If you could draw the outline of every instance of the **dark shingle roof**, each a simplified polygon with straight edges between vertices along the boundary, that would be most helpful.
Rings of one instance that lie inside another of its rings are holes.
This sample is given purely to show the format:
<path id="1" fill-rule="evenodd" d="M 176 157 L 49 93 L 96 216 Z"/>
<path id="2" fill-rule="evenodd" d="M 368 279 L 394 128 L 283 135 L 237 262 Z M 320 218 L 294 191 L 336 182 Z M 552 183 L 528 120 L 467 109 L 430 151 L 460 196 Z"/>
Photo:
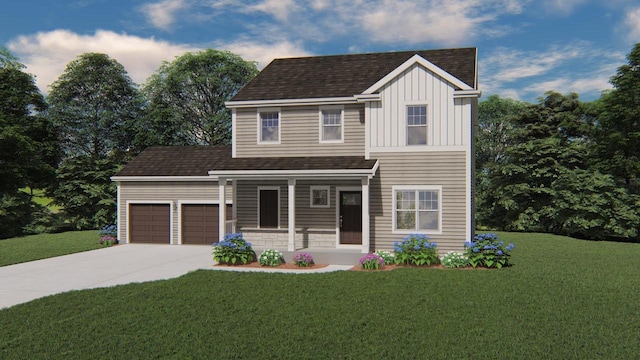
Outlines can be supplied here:
<path id="1" fill-rule="evenodd" d="M 218 164 L 231 158 L 231 146 L 160 146 L 147 148 L 127 164 L 116 176 L 208 176 L 208 171 L 212 169 Z"/>
<path id="2" fill-rule="evenodd" d="M 325 56 L 278 59 L 274 60 L 232 98 L 231 101 L 275 100 L 284 99 L 334 97 L 346 97 L 361 93 L 391 72 L 415 54 L 419 55 L 473 88 L 477 87 L 476 80 L 476 48 L 461 48 L 457 49 L 428 50 Z"/>
<path id="3" fill-rule="evenodd" d="M 232 171 L 237 170 L 334 170 L 342 169 L 361 170 L 372 170 L 377 160 L 366 160 L 362 157 L 351 156 L 323 157 L 283 157 L 261 158 L 231 158 L 231 146 L 161 146 L 147 148 L 126 165 L 116 176 L 207 176 L 210 170 Z"/>

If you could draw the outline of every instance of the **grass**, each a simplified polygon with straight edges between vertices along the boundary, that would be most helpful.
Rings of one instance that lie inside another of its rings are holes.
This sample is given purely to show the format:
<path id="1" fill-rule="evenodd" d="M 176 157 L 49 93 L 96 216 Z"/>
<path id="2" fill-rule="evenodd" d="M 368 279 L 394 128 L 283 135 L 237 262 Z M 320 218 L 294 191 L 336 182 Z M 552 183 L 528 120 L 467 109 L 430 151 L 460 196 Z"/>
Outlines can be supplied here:
<path id="1" fill-rule="evenodd" d="M 50 211 L 55 213 L 61 211 L 62 207 L 57 205 L 53 205 L 53 199 L 46 196 L 45 191 L 41 189 L 33 189 L 33 191 L 30 187 L 27 187 L 20 189 L 20 190 L 28 194 L 33 194 L 32 201 L 38 204 L 48 208 Z"/>
<path id="2" fill-rule="evenodd" d="M 83 231 L 69 232 L 54 234 L 41 234 L 0 240 L 0 266 L 3 266 L 68 254 L 100 248 L 98 230 Z"/>
<path id="3" fill-rule="evenodd" d="M 448 270 L 407 268 L 386 272 L 344 272 L 302 275 L 228 272 L 200 270 L 176 279 L 67 293 L 40 299 L 0 311 L 0 359 L 40 358 L 92 358 L 341 359 L 389 358 L 410 359 L 574 359 L 592 358 L 637 359 L 640 347 L 640 279 L 639 272 L 640 244 L 583 241 L 551 235 L 500 233 L 502 240 L 517 243 L 512 258 L 514 267 L 500 270 Z"/>

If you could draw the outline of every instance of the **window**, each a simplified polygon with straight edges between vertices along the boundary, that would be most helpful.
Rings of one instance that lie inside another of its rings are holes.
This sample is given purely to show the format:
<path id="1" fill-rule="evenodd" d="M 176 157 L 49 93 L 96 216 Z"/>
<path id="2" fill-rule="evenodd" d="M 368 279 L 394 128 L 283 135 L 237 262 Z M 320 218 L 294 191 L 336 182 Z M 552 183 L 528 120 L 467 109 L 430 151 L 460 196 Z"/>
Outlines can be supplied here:
<path id="1" fill-rule="evenodd" d="M 258 115 L 259 121 L 259 143 L 280 143 L 280 120 L 279 122 L 280 114 L 276 108 L 275 110 L 268 110 L 260 111 Z"/>
<path id="2" fill-rule="evenodd" d="M 407 145 L 427 145 L 427 122 L 426 105 L 420 105 L 418 106 L 407 106 Z"/>
<path id="3" fill-rule="evenodd" d="M 342 142 L 342 132 L 343 126 L 342 115 L 343 113 L 342 108 L 330 107 L 332 108 L 325 108 L 320 110 L 320 142 Z"/>
<path id="4" fill-rule="evenodd" d="M 329 197 L 329 186 L 311 186 L 310 191 L 310 207 L 314 207 L 327 208 L 330 206 Z"/>
<path id="5" fill-rule="evenodd" d="M 279 188 L 258 188 L 258 196 L 259 208 L 258 210 L 259 228 L 279 228 Z"/>
<path id="6" fill-rule="evenodd" d="M 441 214 L 440 209 L 440 197 L 441 189 L 437 187 L 418 189 L 402 188 L 394 188 L 394 230 L 400 232 L 421 231 L 419 230 L 438 232 L 440 231 Z"/>

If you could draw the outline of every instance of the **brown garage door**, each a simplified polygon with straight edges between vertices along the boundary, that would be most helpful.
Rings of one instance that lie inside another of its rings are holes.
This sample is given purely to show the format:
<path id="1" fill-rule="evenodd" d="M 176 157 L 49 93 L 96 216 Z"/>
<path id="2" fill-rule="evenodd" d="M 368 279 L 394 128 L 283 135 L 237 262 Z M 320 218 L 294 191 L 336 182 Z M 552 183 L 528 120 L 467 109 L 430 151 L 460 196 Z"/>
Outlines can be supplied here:
<path id="1" fill-rule="evenodd" d="M 130 237 L 129 241 L 132 243 L 147 243 L 170 244 L 170 205 L 166 204 L 130 204 L 129 211 L 129 233 Z"/>
<path id="2" fill-rule="evenodd" d="M 214 242 L 218 242 L 218 238 L 219 208 L 217 204 L 182 204 L 182 217 L 181 221 L 182 231 L 182 244 L 203 244 L 210 245 Z M 232 219 L 232 206 L 227 204 L 226 218 L 228 220 Z"/>

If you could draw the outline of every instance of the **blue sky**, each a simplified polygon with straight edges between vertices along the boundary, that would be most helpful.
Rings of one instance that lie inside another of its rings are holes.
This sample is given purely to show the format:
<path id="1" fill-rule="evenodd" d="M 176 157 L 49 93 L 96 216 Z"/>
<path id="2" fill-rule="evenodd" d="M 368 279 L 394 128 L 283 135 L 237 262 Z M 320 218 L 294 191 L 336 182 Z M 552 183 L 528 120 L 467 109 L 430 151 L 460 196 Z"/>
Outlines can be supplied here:
<path id="1" fill-rule="evenodd" d="M 18 57 L 36 77 L 40 87 L 46 94 L 49 85 L 63 72 L 66 64 L 84 52 L 104 52 L 124 65 L 135 83 L 141 84 L 165 61 L 169 61 L 185 52 L 208 48 L 225 49 L 257 62 L 261 68 L 274 58 L 282 57 L 477 46 L 479 50 L 479 82 L 485 98 L 492 94 L 534 102 L 547 91 L 576 92 L 586 101 L 598 98 L 603 90 L 610 88 L 608 80 L 626 60 L 625 56 L 640 39 L 640 2 L 636 0 L 331 0 L 256 0 L 250 1 L 228 0 L 39 0 L 35 1 L 12 1 L 4 4 L 0 13 L 0 43 Z"/>

